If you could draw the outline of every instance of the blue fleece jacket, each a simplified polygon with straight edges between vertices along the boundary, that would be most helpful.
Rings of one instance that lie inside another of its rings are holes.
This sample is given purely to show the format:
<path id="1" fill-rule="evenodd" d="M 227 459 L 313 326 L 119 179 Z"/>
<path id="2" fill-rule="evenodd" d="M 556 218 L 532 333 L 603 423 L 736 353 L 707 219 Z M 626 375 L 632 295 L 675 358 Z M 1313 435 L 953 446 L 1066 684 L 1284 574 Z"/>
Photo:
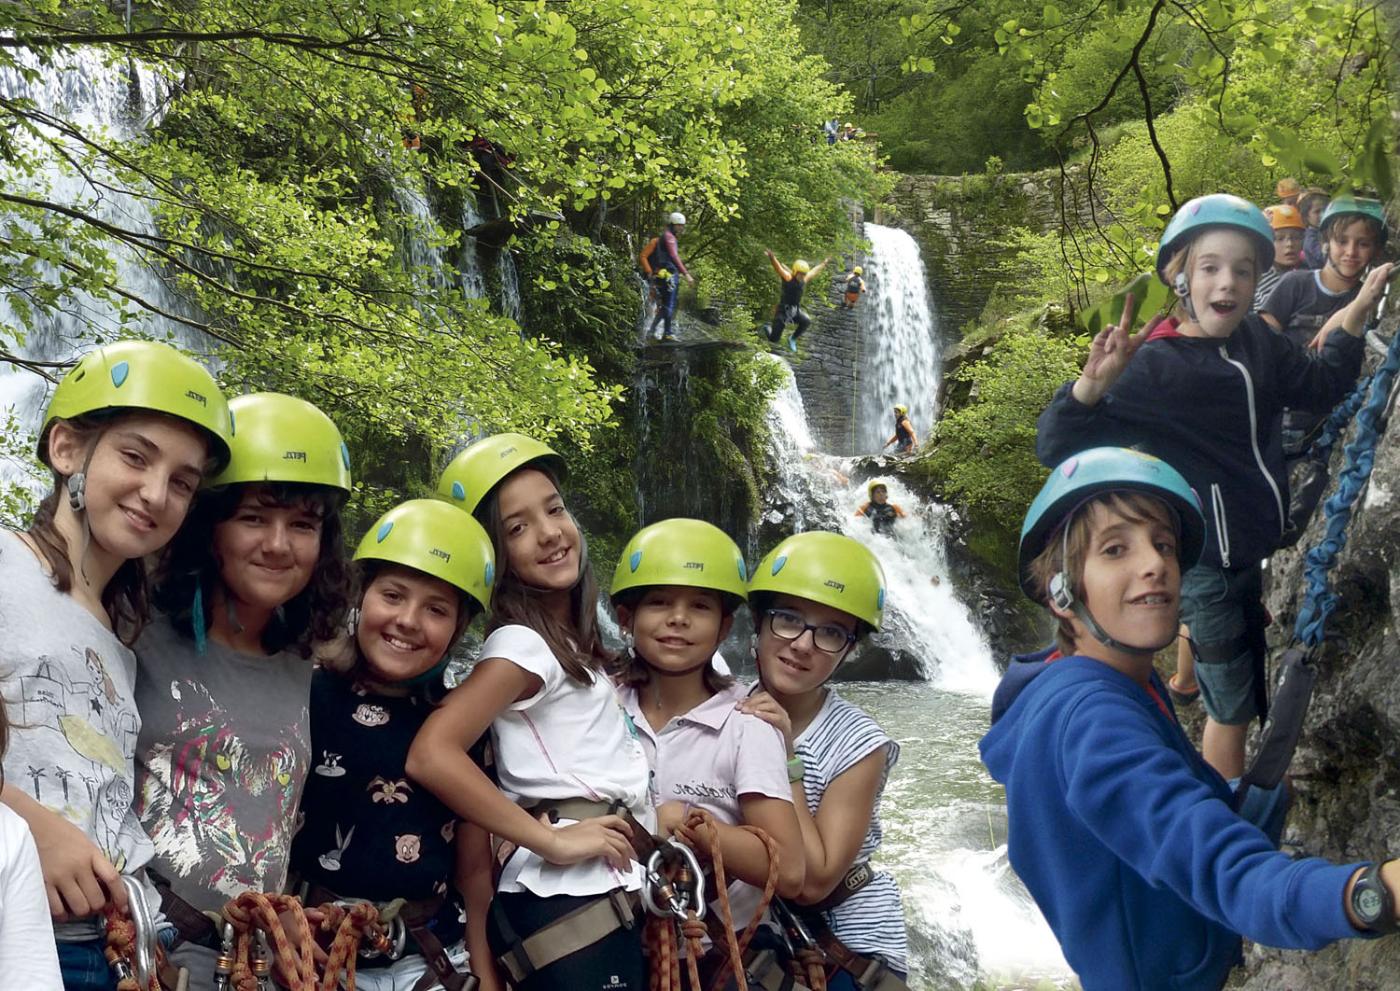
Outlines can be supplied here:
<path id="1" fill-rule="evenodd" d="M 1218 989 L 1242 954 L 1240 934 L 1275 947 L 1317 949 L 1338 938 L 1360 935 L 1346 919 L 1342 893 L 1357 865 L 1338 866 L 1316 858 L 1293 860 L 1275 849 L 1266 835 L 1232 811 L 1230 787 L 1197 753 L 1170 712 L 1135 681 L 1098 661 L 1078 655 L 1046 663 L 1049 651 L 1014 659 L 994 700 L 994 724 L 979 746 L 990 775 L 1007 788 L 1009 860 L 1048 920 L 1085 991 L 1146 989 Z M 1153 675 L 1159 698 L 1167 694 Z"/>
<path id="2" fill-rule="evenodd" d="M 1039 419 L 1036 453 L 1048 468 L 1083 450 L 1100 446 L 1136 447 L 1165 461 L 1180 471 L 1202 501 L 1210 525 L 1202 564 L 1228 568 L 1254 565 L 1277 549 L 1286 516 L 1288 486 L 1279 429 L 1283 408 L 1326 412 L 1342 399 L 1356 381 L 1363 354 L 1363 342 L 1339 329 L 1330 334 L 1321 353 L 1308 352 L 1264 323 L 1257 314 L 1249 314 L 1226 340 L 1182 336 L 1167 324 L 1157 329 L 1141 347 L 1100 403 L 1086 407 L 1072 396 L 1072 382 L 1062 387 Z"/>

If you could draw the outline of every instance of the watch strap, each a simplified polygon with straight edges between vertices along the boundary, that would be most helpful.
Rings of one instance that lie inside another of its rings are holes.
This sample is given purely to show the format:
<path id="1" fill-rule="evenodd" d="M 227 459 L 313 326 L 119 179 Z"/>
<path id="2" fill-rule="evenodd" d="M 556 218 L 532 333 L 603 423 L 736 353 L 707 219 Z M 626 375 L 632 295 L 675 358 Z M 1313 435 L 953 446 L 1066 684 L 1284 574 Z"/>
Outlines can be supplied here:
<path id="1" fill-rule="evenodd" d="M 1378 860 L 1365 867 L 1352 886 L 1350 901 L 1353 912 L 1369 932 L 1380 934 L 1389 934 L 1400 932 L 1400 926 L 1397 922 L 1395 900 L 1381 876 L 1381 870 L 1388 861 Z M 1375 906 L 1379 906 L 1379 911 L 1374 911 Z"/>
<path id="2" fill-rule="evenodd" d="M 801 756 L 794 756 L 788 760 L 786 764 L 788 779 L 790 783 L 800 782 L 803 778 L 805 773 L 805 764 Z"/>

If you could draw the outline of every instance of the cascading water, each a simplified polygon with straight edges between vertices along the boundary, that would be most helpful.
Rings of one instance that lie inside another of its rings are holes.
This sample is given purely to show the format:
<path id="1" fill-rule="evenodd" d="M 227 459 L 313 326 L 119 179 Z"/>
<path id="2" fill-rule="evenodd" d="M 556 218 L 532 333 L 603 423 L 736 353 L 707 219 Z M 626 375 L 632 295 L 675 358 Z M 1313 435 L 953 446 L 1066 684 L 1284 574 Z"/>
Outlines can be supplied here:
<path id="1" fill-rule="evenodd" d="M 867 291 L 857 315 L 865 346 L 860 381 L 860 422 L 856 435 L 862 451 L 874 453 L 894 434 L 892 406 L 897 403 L 906 404 L 917 434 L 926 433 L 936 419 L 937 386 L 941 369 L 941 345 L 934 323 L 934 315 L 918 245 L 906 231 L 867 222 L 864 231 L 872 246 L 865 265 Z"/>
<path id="2" fill-rule="evenodd" d="M 41 67 L 31 53 L 21 49 L 13 56 L 25 67 L 41 70 L 37 78 L 29 81 L 14 67 L 0 68 L 0 91 L 8 100 L 29 99 L 37 112 L 69 121 L 92 138 L 109 142 L 136 140 L 158 117 L 168 87 L 155 71 L 136 62 L 111 67 L 90 49 L 57 54 L 52 63 Z M 85 343 L 117 337 L 126 319 L 152 337 L 170 339 L 197 353 L 209 350 L 209 340 L 180 322 L 77 291 L 59 308 L 47 313 L 37 312 L 28 324 L 24 342 L 14 349 L 21 358 L 37 362 L 66 362 Z M 14 135 L 28 151 L 47 154 L 48 164 L 31 175 L 11 168 L 0 175 L 7 188 L 97 217 L 102 221 L 141 235 L 156 234 L 156 224 L 147 203 L 105 170 L 93 166 L 86 177 L 38 145 L 38 138 L 21 133 Z M 0 418 L 13 417 L 13 428 L 31 433 L 39 428 L 48 386 L 41 376 L 8 364 L 0 364 Z M 159 274 L 129 250 L 116 250 L 116 281 L 124 291 L 148 301 L 164 312 L 189 316 L 189 308 L 167 288 Z M 16 484 L 33 489 L 38 482 L 17 465 L 0 462 L 0 484 Z M 77 140 L 43 127 L 46 137 L 81 161 L 84 149 Z M 0 327 L 25 327 L 6 297 L 0 297 Z M 40 279 L 57 282 L 58 271 L 41 265 Z M 23 222 L 7 217 L 5 224 L 18 226 Z"/>
<path id="3" fill-rule="evenodd" d="M 845 532 L 871 549 L 883 564 L 888 592 L 885 630 L 875 638 L 880 646 L 916 656 L 927 681 L 913 684 L 862 683 L 841 685 L 841 693 L 872 713 L 902 746 L 901 760 L 887 788 L 881 812 L 886 837 L 877 860 L 895 874 L 903 888 L 912 952 L 910 986 L 914 989 L 1068 987 L 1073 979 L 1051 932 L 1006 861 L 1004 795 L 983 770 L 975 745 L 986 727 L 989 698 L 998 678 L 987 642 L 975 618 L 957 596 L 944 551 L 948 508 L 924 500 L 893 477 L 884 478 L 891 500 L 905 512 L 890 535 L 877 534 L 854 510 L 867 501 L 867 481 L 854 480 L 855 460 L 817 451 L 801 397 L 791 373 L 769 407 L 770 457 L 776 476 L 764 523 Z M 932 425 L 940 351 L 916 244 L 902 232 L 867 224 L 873 250 L 866 265 L 870 285 L 860 326 L 867 342 L 862 385 L 871 406 L 860 436 L 872 452 L 891 434 L 888 405 L 905 401 L 917 425 Z"/>

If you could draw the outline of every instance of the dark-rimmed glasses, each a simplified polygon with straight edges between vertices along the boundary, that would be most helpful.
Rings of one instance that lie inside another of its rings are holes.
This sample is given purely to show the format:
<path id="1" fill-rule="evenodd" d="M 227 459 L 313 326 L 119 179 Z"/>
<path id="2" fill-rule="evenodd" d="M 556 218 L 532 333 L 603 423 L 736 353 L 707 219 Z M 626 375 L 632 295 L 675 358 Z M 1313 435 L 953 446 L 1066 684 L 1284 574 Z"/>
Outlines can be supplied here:
<path id="1" fill-rule="evenodd" d="M 769 608 L 764 611 L 770 631 L 773 635 L 788 641 L 795 641 L 808 631 L 812 631 L 814 645 L 820 650 L 833 654 L 841 652 L 857 641 L 856 634 L 837 624 L 808 624 L 800 613 L 782 608 Z"/>

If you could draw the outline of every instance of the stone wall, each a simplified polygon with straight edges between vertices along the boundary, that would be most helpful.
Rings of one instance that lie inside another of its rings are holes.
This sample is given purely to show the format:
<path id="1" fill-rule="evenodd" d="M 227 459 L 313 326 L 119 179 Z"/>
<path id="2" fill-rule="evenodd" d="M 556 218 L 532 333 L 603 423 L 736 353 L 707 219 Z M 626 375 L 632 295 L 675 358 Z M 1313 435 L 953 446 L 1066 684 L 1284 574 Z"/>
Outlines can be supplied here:
<path id="1" fill-rule="evenodd" d="M 861 453 L 856 450 L 863 343 L 862 313 L 868 312 L 864 305 L 847 311 L 838 305 L 842 299 L 844 271 L 833 269 L 826 300 L 808 300 L 805 308 L 812 318 L 812 326 L 801 340 L 802 354 L 793 362 L 794 376 L 808 415 L 809 426 L 819 449 L 828 453 L 843 455 Z M 853 264 L 863 264 L 863 257 Z"/>

